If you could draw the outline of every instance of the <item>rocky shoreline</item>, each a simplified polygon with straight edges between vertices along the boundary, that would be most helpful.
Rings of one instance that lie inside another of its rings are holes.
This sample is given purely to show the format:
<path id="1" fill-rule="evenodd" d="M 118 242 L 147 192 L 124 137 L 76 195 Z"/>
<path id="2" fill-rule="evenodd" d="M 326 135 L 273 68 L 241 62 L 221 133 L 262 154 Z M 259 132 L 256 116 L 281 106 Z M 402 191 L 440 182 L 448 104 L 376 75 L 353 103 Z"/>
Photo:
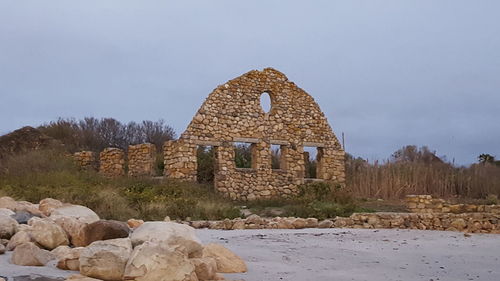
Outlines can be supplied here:
<path id="1" fill-rule="evenodd" d="M 133 229 L 123 222 L 108 220 L 101 220 L 95 212 L 83 206 L 66 204 L 52 198 L 42 199 L 38 205 L 23 201 L 16 201 L 9 197 L 0 197 L 0 255 L 12 250 L 9 263 L 22 266 L 54 266 L 63 270 L 72 270 L 80 273 L 71 275 L 65 279 L 85 281 L 104 280 L 133 280 L 140 281 L 153 280 L 176 281 L 195 281 L 226 280 L 220 273 L 239 273 L 247 271 L 245 262 L 224 246 L 213 243 L 203 245 L 195 233 L 194 228 L 184 224 L 163 221 L 138 223 Z"/>

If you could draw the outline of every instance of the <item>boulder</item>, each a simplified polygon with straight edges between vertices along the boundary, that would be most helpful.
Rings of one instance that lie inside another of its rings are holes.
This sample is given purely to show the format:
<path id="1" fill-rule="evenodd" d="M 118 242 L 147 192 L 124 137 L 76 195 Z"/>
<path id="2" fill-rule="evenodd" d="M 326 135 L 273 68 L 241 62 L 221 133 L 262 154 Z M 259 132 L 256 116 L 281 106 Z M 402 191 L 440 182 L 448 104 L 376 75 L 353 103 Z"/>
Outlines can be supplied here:
<path id="1" fill-rule="evenodd" d="M 142 225 L 144 222 L 143 220 L 131 219 L 130 218 L 127 222 L 128 226 L 133 229 L 134 229 Z"/>
<path id="2" fill-rule="evenodd" d="M 301 229 L 306 227 L 307 225 L 307 221 L 305 219 L 301 218 L 297 218 L 292 221 L 293 228 L 294 227 L 296 229 Z"/>
<path id="3" fill-rule="evenodd" d="M 306 227 L 309 228 L 317 228 L 318 226 L 318 219 L 316 218 L 307 218 L 306 221 Z"/>
<path id="4" fill-rule="evenodd" d="M 79 260 L 81 252 L 85 249 L 82 247 L 77 247 L 75 248 L 69 248 L 68 250 L 59 252 L 58 261 L 56 266 L 60 269 L 67 270 L 79 271 L 80 267 L 80 263 Z"/>
<path id="5" fill-rule="evenodd" d="M 169 240 L 176 239 L 176 237 L 181 237 L 187 240 L 190 240 L 200 244 L 200 240 L 196 236 L 195 229 L 187 225 L 170 222 L 146 222 L 134 230 L 130 236 L 132 243 L 134 247 L 143 243 L 146 241 L 168 242 Z"/>
<path id="6" fill-rule="evenodd" d="M 51 218 L 54 222 L 60 226 L 66 233 L 69 239 L 71 244 L 78 247 L 87 246 L 86 239 L 84 233 L 84 228 L 89 224 L 78 219 L 73 217 L 57 217 L 55 218 Z"/>
<path id="7" fill-rule="evenodd" d="M 5 208 L 10 210 L 15 211 L 17 204 L 17 200 L 16 202 L 13 198 L 6 196 L 2 197 L 0 197 L 0 208 Z"/>
<path id="8" fill-rule="evenodd" d="M 0 216 L 9 216 L 9 217 L 15 214 L 15 212 L 9 209 L 5 208 L 0 208 Z"/>
<path id="9" fill-rule="evenodd" d="M 120 238 L 118 239 L 100 241 L 95 241 L 81 251 L 79 259 L 80 267 L 80 273 L 87 276 L 104 280 L 122 280 L 125 267 L 132 251 L 132 245 L 129 238 Z"/>
<path id="10" fill-rule="evenodd" d="M 64 206 L 64 204 L 60 201 L 55 199 L 49 198 L 44 198 L 46 199 L 42 199 L 39 203 L 39 210 L 46 216 L 50 216 L 53 210 Z"/>
<path id="11" fill-rule="evenodd" d="M 246 223 L 249 224 L 254 224 L 259 225 L 264 223 L 264 220 L 259 216 L 255 214 L 252 214 L 246 218 Z"/>
<path id="12" fill-rule="evenodd" d="M 318 223 L 318 228 L 331 228 L 333 225 L 334 224 L 333 221 L 329 220 L 324 220 Z"/>
<path id="13" fill-rule="evenodd" d="M 35 216 L 41 217 L 42 215 L 38 208 L 39 208 L 38 204 L 34 204 L 30 202 L 26 201 L 18 201 L 14 210 L 16 212 L 20 212 L 22 211 L 27 212 Z"/>
<path id="14" fill-rule="evenodd" d="M 9 216 L 6 216 L 0 215 L 0 239 L 8 239 L 12 237 L 18 230 L 18 222 Z"/>
<path id="15" fill-rule="evenodd" d="M 147 281 L 197 281 L 195 267 L 189 260 L 185 253 L 163 244 L 156 242 L 146 241 L 135 248 L 126 266 L 124 276 L 124 280 Z"/>
<path id="16" fill-rule="evenodd" d="M 17 246 L 23 243 L 32 242 L 33 242 L 33 240 L 29 232 L 23 231 L 19 231 L 13 236 L 12 236 L 7 245 L 7 250 L 10 251 L 14 250 Z"/>
<path id="17" fill-rule="evenodd" d="M 36 217 L 33 214 L 26 211 L 19 211 L 15 213 L 13 214 L 15 215 L 11 215 L 12 218 L 16 220 L 19 224 L 27 224 L 29 220 L 33 217 Z"/>
<path id="18" fill-rule="evenodd" d="M 5 253 L 6 249 L 6 247 L 2 244 L 0 244 L 0 255 Z"/>
<path id="19" fill-rule="evenodd" d="M 77 205 L 68 205 L 52 210 L 50 217 L 55 220 L 60 217 L 69 217 L 74 218 L 81 222 L 90 223 L 94 222 L 99 220 L 99 216 L 95 212 L 88 208 L 83 206 Z"/>
<path id="20" fill-rule="evenodd" d="M 87 225 L 83 228 L 83 239 L 85 242 L 85 246 L 95 241 L 113 239 L 121 238 L 125 238 L 129 236 L 130 230 L 127 224 L 123 222 L 111 220 L 101 220 L 94 222 Z"/>
<path id="21" fill-rule="evenodd" d="M 199 280 L 202 281 L 209 280 L 213 280 L 216 278 L 217 270 L 217 264 L 214 258 L 208 257 L 204 258 L 196 258 L 190 259 L 191 263 L 194 265 L 196 274 Z"/>
<path id="22" fill-rule="evenodd" d="M 217 272 L 224 273 L 243 273 L 247 271 L 246 263 L 239 257 L 228 249 L 219 244 L 211 243 L 204 246 L 203 252 L 203 258 L 209 257 L 214 258 L 217 264 Z"/>
<path id="23" fill-rule="evenodd" d="M 51 252 L 55 257 L 58 260 L 62 259 L 64 256 L 68 255 L 72 248 L 68 246 L 62 245 L 64 246 L 59 246 L 52 250 Z"/>
<path id="24" fill-rule="evenodd" d="M 34 241 L 43 247 L 49 250 L 55 249 L 57 247 L 63 245 L 69 245 L 69 241 L 65 231 L 57 224 L 51 220 L 47 218 L 42 218 L 44 219 L 34 217 L 29 221 L 29 225 L 32 227 L 30 233 Z"/>
<path id="25" fill-rule="evenodd" d="M 38 248 L 35 244 L 31 242 L 26 242 L 28 243 L 23 243 L 17 246 L 13 252 L 11 259 L 11 263 L 18 265 L 27 266 L 43 266 L 50 261 L 55 259 L 55 256 L 50 252 L 46 250 Z"/>

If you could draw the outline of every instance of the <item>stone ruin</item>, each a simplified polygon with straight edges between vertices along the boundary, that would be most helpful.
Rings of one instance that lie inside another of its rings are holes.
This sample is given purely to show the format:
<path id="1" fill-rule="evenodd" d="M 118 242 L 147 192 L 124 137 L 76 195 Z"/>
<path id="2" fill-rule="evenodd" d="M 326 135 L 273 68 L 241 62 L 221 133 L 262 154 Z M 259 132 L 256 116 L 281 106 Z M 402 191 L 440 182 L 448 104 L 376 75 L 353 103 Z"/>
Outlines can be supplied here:
<path id="1" fill-rule="evenodd" d="M 298 187 L 306 182 L 305 171 L 304 147 L 317 147 L 317 159 L 316 179 L 341 185 L 345 183 L 344 151 L 329 125 L 325 116 L 312 97 L 293 83 L 282 73 L 271 68 L 267 68 L 262 71 L 253 70 L 218 87 L 209 95 L 185 131 L 178 140 L 166 142 L 164 148 L 165 176 L 174 179 L 195 181 L 197 176 L 197 146 L 213 146 L 215 153 L 215 167 L 214 184 L 217 191 L 235 200 L 243 200 L 266 199 L 274 197 L 288 197 L 298 193 Z M 235 161 L 235 143 L 246 143 L 250 145 L 252 157 L 251 168 L 237 168 Z M 279 169 L 272 169 L 271 145 L 278 145 L 280 149 Z M 271 109 L 265 113 L 260 103 L 261 96 L 267 93 L 271 100 Z"/>
<path id="2" fill-rule="evenodd" d="M 77 152 L 73 155 L 77 165 L 83 169 L 94 169 L 96 168 L 98 163 L 96 157 L 95 153 L 92 151 L 80 151 L 82 152 Z"/>
<path id="3" fill-rule="evenodd" d="M 106 176 L 112 177 L 117 176 L 121 176 L 125 175 L 125 154 L 123 150 L 118 148 L 105 148 L 100 154 L 99 172 Z"/>
<path id="4" fill-rule="evenodd" d="M 156 148 L 154 144 L 148 143 L 132 145 L 128 146 L 128 176 L 153 176 L 155 173 L 155 166 L 154 168 L 156 153 Z"/>
<path id="5" fill-rule="evenodd" d="M 127 174 L 134 177 L 145 176 L 154 176 L 156 172 L 155 168 L 156 152 L 156 148 L 154 144 L 148 143 L 141 143 L 143 144 L 129 145 L 127 155 L 124 150 L 117 148 L 105 148 L 99 155 L 99 160 L 97 160 L 94 152 L 90 151 L 83 151 L 74 153 L 73 157 L 78 166 L 84 169 L 98 169 L 101 174 L 108 177 L 115 177 L 124 176 Z"/>

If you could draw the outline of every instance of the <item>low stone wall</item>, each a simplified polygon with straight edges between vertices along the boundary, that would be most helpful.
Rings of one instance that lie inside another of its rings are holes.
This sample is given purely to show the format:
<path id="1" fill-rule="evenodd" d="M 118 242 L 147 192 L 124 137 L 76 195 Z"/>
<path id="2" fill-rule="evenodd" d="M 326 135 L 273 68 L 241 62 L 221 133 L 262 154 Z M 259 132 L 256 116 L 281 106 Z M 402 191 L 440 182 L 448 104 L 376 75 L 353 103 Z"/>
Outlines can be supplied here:
<path id="1" fill-rule="evenodd" d="M 118 148 L 105 148 L 100 154 L 100 163 L 99 172 L 104 175 L 110 177 L 121 176 L 125 176 L 125 155 L 123 150 Z"/>
<path id="2" fill-rule="evenodd" d="M 73 156 L 76 162 L 81 168 L 86 169 L 96 169 L 97 167 L 97 161 L 95 153 L 91 151 L 80 151 L 82 152 L 77 152 L 73 154 Z"/>
<path id="3" fill-rule="evenodd" d="M 489 233 L 500 234 L 500 225 L 499 227 L 500 214 L 484 213 L 466 213 L 462 214 L 440 213 L 355 213 L 349 217 L 340 217 L 319 221 L 315 218 L 283 218 L 279 217 L 271 218 L 262 218 L 256 215 L 252 215 L 245 219 L 237 218 L 232 220 L 228 219 L 221 221 L 190 221 L 184 223 L 196 228 L 204 228 L 228 230 L 245 229 L 291 229 L 314 228 L 356 228 L 373 229 L 377 228 L 384 229 L 408 229 L 431 230 L 461 231 L 469 233 Z"/>
<path id="4" fill-rule="evenodd" d="M 462 213 L 469 213 L 480 212 L 500 214 L 500 205 L 487 205 L 465 204 L 452 204 L 442 199 L 438 199 L 434 198 L 430 195 L 408 195 L 406 198 L 406 202 L 408 210 L 413 213 L 453 213 L 457 214 Z"/>
<path id="5" fill-rule="evenodd" d="M 151 176 L 155 174 L 155 170 L 154 168 L 156 153 L 156 148 L 154 144 L 148 143 L 132 145 L 128 146 L 128 176 Z"/>

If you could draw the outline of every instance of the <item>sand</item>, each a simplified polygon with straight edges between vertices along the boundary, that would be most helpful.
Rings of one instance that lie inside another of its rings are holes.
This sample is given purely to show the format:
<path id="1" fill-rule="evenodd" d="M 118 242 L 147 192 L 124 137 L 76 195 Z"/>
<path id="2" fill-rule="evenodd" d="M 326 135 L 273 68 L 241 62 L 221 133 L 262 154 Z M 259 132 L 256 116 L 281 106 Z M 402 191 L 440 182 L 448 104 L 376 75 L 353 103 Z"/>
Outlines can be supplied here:
<path id="1" fill-rule="evenodd" d="M 305 229 L 303 230 L 237 230 L 233 231 L 197 230 L 199 236 L 204 243 L 215 242 L 223 244 L 242 257 L 247 263 L 249 270 L 246 274 L 226 274 L 227 279 L 251 281 L 282 280 L 297 281 L 352 280 L 387 281 L 391 280 L 456 281 L 463 280 L 500 281 L 500 235 L 474 234 L 470 237 L 465 237 L 462 233 L 454 232 L 403 230 L 326 229 Z M 47 267 L 29 267 L 15 266 L 8 263 L 8 255 L 0 255 L 0 275 L 9 277 L 34 274 L 45 276 L 59 277 L 74 273 Z"/>
<path id="2" fill-rule="evenodd" d="M 215 242 L 222 243 L 237 253 L 247 262 L 249 269 L 248 273 L 229 277 L 249 281 L 284 280 L 293 281 L 360 280 L 379 281 L 399 280 L 410 281 L 415 280 L 454 281 L 463 280 L 500 281 L 500 235 L 474 235 L 466 238 L 463 233 L 438 231 L 396 230 L 332 229 L 307 229 L 305 230 L 252 230 L 230 231 L 199 230 L 199 235 L 204 242 Z"/>

